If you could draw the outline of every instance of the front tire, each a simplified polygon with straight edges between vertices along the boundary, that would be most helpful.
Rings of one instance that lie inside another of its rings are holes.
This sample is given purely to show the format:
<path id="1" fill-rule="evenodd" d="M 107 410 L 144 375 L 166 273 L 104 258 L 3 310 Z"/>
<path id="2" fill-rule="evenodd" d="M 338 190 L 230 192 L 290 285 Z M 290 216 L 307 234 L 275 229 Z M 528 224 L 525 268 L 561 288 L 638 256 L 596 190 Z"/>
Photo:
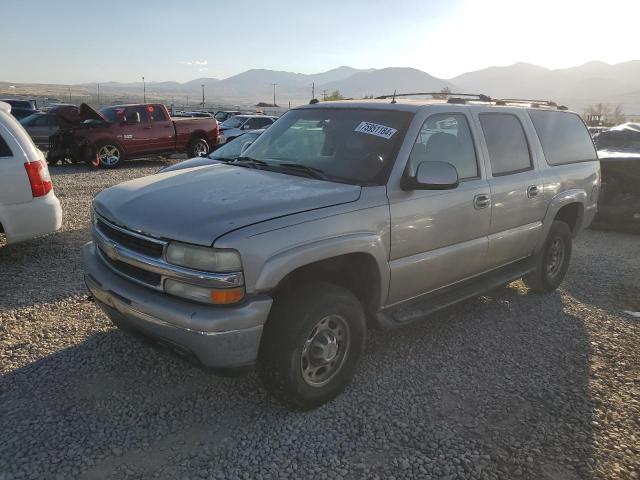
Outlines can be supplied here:
<path id="1" fill-rule="evenodd" d="M 116 168 L 121 165 L 124 160 L 124 153 L 121 146 L 113 142 L 105 141 L 96 143 L 96 153 L 101 167 L 109 169 Z"/>
<path id="2" fill-rule="evenodd" d="M 565 276 L 569 266 L 572 249 L 572 236 L 570 228 L 565 222 L 555 220 L 552 224 L 544 246 L 540 253 L 535 257 L 536 265 L 535 269 L 523 278 L 525 285 L 535 292 L 550 292 L 558 288 Z"/>
<path id="3" fill-rule="evenodd" d="M 366 323 L 364 311 L 358 300 L 348 289 L 324 282 L 316 282 L 304 286 L 277 300 L 264 330 L 259 353 L 257 368 L 260 378 L 269 392 L 281 401 L 298 410 L 307 410 L 319 407 L 339 395 L 351 382 L 359 359 L 364 350 L 366 335 Z"/>

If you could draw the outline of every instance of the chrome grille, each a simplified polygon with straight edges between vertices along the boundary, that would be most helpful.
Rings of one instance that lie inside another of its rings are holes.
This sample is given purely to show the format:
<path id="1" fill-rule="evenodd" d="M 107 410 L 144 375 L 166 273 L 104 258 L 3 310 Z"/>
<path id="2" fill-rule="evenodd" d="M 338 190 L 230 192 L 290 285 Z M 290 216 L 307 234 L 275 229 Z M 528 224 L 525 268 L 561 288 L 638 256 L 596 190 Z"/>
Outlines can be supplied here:
<path id="1" fill-rule="evenodd" d="M 125 230 L 121 228 L 109 223 L 99 217 L 96 222 L 98 228 L 107 238 L 136 252 L 155 258 L 161 258 L 163 253 L 164 243 L 159 241 L 154 241 L 144 237 Z"/>

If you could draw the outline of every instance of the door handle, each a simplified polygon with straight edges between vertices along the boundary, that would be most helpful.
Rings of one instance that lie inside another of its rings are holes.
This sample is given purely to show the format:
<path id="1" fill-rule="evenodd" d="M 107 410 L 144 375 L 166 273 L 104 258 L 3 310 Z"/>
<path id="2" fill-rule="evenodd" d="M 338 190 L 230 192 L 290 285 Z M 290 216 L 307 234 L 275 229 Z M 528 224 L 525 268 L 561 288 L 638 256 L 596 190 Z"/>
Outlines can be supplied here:
<path id="1" fill-rule="evenodd" d="M 540 192 L 540 191 L 537 185 L 532 185 L 527 188 L 527 196 L 528 198 L 532 198 L 537 197 Z"/>
<path id="2" fill-rule="evenodd" d="M 479 194 L 474 196 L 474 208 L 477 209 L 482 209 L 487 208 L 490 204 L 490 196 L 487 194 Z"/>

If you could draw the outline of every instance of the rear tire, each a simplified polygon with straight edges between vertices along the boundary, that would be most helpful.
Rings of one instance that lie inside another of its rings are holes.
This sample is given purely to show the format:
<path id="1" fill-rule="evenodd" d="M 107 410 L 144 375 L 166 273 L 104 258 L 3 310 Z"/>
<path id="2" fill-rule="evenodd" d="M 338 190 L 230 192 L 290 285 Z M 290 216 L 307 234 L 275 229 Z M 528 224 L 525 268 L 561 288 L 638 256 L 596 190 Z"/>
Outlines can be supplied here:
<path id="1" fill-rule="evenodd" d="M 114 142 L 107 141 L 96 142 L 95 150 L 99 159 L 101 167 L 109 169 L 116 168 L 121 165 L 124 160 L 124 152 L 121 146 Z"/>
<path id="2" fill-rule="evenodd" d="M 187 153 L 190 158 L 199 157 L 203 157 L 207 156 L 210 151 L 210 147 L 205 139 L 201 137 L 196 137 L 191 140 L 189 144 Z"/>
<path id="3" fill-rule="evenodd" d="M 570 228 L 565 222 L 559 221 L 553 221 L 552 225 L 542 250 L 537 254 L 535 259 L 536 265 L 535 269 L 523 278 L 525 285 L 535 292 L 550 292 L 558 288 L 565 276 L 570 262 L 572 247 L 572 236 Z"/>
<path id="4" fill-rule="evenodd" d="M 257 364 L 258 374 L 268 391 L 278 399 L 294 409 L 305 410 L 316 408 L 336 397 L 349 385 L 353 377 L 358 361 L 364 350 L 366 335 L 366 323 L 364 311 L 358 300 L 348 289 L 324 282 L 315 282 L 301 287 L 277 300 L 271 313 L 263 334 Z"/>

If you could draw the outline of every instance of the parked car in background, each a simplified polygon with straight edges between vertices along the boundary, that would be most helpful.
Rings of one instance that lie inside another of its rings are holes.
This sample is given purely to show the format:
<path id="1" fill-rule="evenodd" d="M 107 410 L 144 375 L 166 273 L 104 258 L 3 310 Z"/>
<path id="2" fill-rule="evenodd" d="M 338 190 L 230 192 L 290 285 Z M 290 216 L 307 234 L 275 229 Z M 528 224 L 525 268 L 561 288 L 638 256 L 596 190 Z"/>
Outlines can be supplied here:
<path id="1" fill-rule="evenodd" d="M 8 103 L 0 102 L 0 233 L 4 234 L 8 243 L 12 243 L 33 238 L 56 231 L 61 227 L 62 215 L 60 204 L 54 193 L 52 183 L 43 153 L 35 145 L 25 130 L 10 113 L 12 107 Z"/>
<path id="2" fill-rule="evenodd" d="M 478 100 L 468 104 L 462 99 L 415 101 L 394 98 L 387 100 L 324 102 L 290 110 L 248 147 L 237 161 L 144 177 L 98 193 L 93 203 L 92 242 L 84 246 L 85 283 L 97 303 L 122 330 L 139 332 L 209 367 L 227 371 L 256 367 L 261 381 L 273 395 L 297 409 L 313 409 L 339 395 L 350 382 L 364 350 L 367 331 L 372 325 L 393 328 L 522 277 L 532 292 L 551 292 L 561 284 L 569 267 L 573 238 L 594 219 L 600 184 L 600 169 L 592 140 L 580 116 L 567 111 Z"/>
<path id="3" fill-rule="evenodd" d="M 50 103 L 45 106 L 44 106 L 40 109 L 44 112 L 47 112 L 53 109 L 55 109 L 65 107 L 73 107 L 78 110 L 78 106 L 74 104 L 69 103 L 65 103 L 57 102 L 55 103 Z"/>
<path id="4" fill-rule="evenodd" d="M 80 124 L 62 129 L 51 137 L 51 143 L 48 157 L 53 161 L 70 157 L 75 161 L 96 161 L 105 168 L 116 168 L 126 159 L 140 158 L 155 155 L 178 153 L 186 153 L 191 157 L 206 156 L 219 140 L 218 123 L 212 118 L 180 118 L 170 117 L 165 106 L 161 104 L 141 104 L 121 105 L 103 108 L 98 112 L 85 103 L 80 106 Z"/>
<path id="5" fill-rule="evenodd" d="M 265 130 L 257 130 L 247 133 L 245 133 L 229 142 L 212 152 L 206 157 L 198 157 L 190 159 L 163 168 L 157 172 L 161 173 L 195 167 L 215 164 L 222 161 L 227 162 L 236 160 L 248 146 L 256 140 Z"/>
<path id="6" fill-rule="evenodd" d="M 230 141 L 244 133 L 256 130 L 268 128 L 270 126 L 276 121 L 278 117 L 262 115 L 237 115 L 228 119 L 220 124 L 220 144 Z"/>
<path id="7" fill-rule="evenodd" d="M 31 100 L 11 99 L 0 99 L 0 101 L 11 105 L 11 113 L 16 119 L 20 120 L 38 111 L 35 101 Z"/>
<path id="8" fill-rule="evenodd" d="M 212 114 L 207 112 L 193 111 L 181 111 L 172 116 L 177 117 L 181 117 L 202 118 L 212 118 L 215 116 Z"/>
<path id="9" fill-rule="evenodd" d="M 221 123 L 225 121 L 234 116 L 239 115 L 244 113 L 244 112 L 233 110 L 228 110 L 226 111 L 217 111 L 214 115 L 217 121 Z"/>
<path id="10" fill-rule="evenodd" d="M 48 150 L 50 137 L 62 128 L 67 128 L 79 122 L 79 111 L 78 107 L 72 106 L 61 106 L 50 109 L 48 112 L 35 112 L 19 121 L 29 134 L 36 145 L 42 150 Z"/>

